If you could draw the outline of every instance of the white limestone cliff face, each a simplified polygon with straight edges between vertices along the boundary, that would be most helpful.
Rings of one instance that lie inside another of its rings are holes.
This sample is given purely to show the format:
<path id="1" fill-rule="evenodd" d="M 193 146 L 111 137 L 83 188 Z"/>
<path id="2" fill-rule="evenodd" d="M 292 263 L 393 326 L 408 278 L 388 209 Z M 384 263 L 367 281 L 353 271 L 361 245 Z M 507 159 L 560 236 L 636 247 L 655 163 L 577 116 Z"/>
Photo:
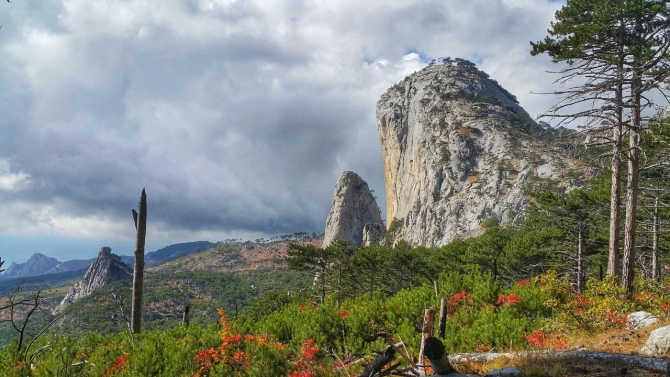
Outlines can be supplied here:
<path id="1" fill-rule="evenodd" d="M 551 150 L 539 135 L 546 131 L 532 121 L 513 96 L 466 60 L 456 65 L 432 65 L 406 78 L 383 94 L 377 105 L 377 118 L 384 164 L 387 204 L 387 225 L 395 219 L 403 219 L 403 226 L 398 236 L 416 245 L 442 246 L 459 237 L 464 238 L 480 235 L 484 230 L 482 222 L 494 218 L 502 225 L 510 224 L 522 211 L 527 202 L 524 191 L 529 184 L 546 184 L 570 187 L 572 183 L 564 178 L 569 171 L 572 177 L 581 174 L 572 160 L 562 156 L 561 150 Z"/>
<path id="2" fill-rule="evenodd" d="M 331 242 L 338 238 L 345 241 L 349 241 L 351 245 L 356 247 L 361 246 L 363 239 L 363 229 L 366 224 L 383 224 L 378 205 L 366 182 L 354 172 L 344 171 L 340 177 L 335 187 L 332 206 L 327 220 L 323 245 L 325 249 Z"/>
<path id="3" fill-rule="evenodd" d="M 102 247 L 97 257 L 90 266 L 82 280 L 78 281 L 68 292 L 56 310 L 61 311 L 68 305 L 88 295 L 93 291 L 100 288 L 113 281 L 120 280 L 132 280 L 132 269 L 127 265 L 121 262 L 120 257 L 112 253 L 110 247 Z"/>

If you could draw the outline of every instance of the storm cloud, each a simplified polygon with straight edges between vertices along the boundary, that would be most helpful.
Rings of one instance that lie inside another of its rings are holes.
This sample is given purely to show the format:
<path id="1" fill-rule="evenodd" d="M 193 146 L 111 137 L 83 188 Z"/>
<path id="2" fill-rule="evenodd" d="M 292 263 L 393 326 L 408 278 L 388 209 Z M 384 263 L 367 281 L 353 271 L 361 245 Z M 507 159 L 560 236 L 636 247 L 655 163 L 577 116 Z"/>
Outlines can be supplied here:
<path id="1" fill-rule="evenodd" d="M 45 0 L 37 2 L 19 0 L 0 6 L 0 194 L 0 238 L 78 237 L 131 240 L 134 235 L 130 211 L 137 203 L 142 187 L 146 187 L 149 203 L 149 236 L 156 240 L 193 240 L 207 237 L 213 241 L 229 237 L 253 237 L 307 231 L 322 232 L 331 202 L 334 184 L 343 170 L 358 172 L 377 193 L 383 209 L 384 176 L 375 116 L 375 104 L 385 89 L 426 65 L 430 59 L 449 56 L 470 59 L 516 95 L 531 115 L 541 114 L 552 104 L 553 99 L 530 93 L 549 91 L 553 77 L 544 72 L 553 67 L 546 57 L 530 58 L 528 41 L 542 39 L 560 3 L 539 0 L 379 1 L 166 0 L 162 1 Z"/>

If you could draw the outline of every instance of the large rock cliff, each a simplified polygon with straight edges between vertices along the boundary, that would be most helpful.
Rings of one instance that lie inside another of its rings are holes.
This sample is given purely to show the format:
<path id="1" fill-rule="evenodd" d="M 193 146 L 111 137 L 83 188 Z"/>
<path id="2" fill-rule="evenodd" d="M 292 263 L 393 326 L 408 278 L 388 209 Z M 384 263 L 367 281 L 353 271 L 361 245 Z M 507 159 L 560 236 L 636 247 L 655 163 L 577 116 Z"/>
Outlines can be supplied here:
<path id="1" fill-rule="evenodd" d="M 330 213 L 327 219 L 323 244 L 324 248 L 328 246 L 331 242 L 338 238 L 350 242 L 351 245 L 356 247 L 361 246 L 363 239 L 363 230 L 366 224 L 383 224 L 378 205 L 367 184 L 360 176 L 353 172 L 345 171 L 340 177 L 335 187 L 334 195 Z"/>
<path id="2" fill-rule="evenodd" d="M 518 104 L 516 98 L 468 61 L 457 59 L 457 64 L 432 65 L 406 78 L 383 94 L 377 105 L 377 117 L 384 164 L 387 201 L 387 225 L 395 219 L 403 219 L 398 236 L 416 245 L 441 246 L 458 237 L 465 238 L 482 234 L 484 222 L 492 220 L 502 225 L 509 224 L 519 215 L 527 202 L 524 191 L 529 184 L 548 181 L 555 185 L 571 186 L 564 178 L 566 171 L 579 173 L 570 159 L 562 157 L 560 151 L 552 150 L 540 136 L 548 130 L 536 124 Z"/>
<path id="3" fill-rule="evenodd" d="M 132 279 L 132 271 L 131 267 L 121 262 L 121 258 L 111 252 L 111 248 L 102 246 L 97 257 L 89 267 L 82 280 L 78 281 L 68 292 L 60 304 L 57 308 L 58 312 L 68 305 L 88 295 L 93 291 L 100 288 L 113 281 Z"/>

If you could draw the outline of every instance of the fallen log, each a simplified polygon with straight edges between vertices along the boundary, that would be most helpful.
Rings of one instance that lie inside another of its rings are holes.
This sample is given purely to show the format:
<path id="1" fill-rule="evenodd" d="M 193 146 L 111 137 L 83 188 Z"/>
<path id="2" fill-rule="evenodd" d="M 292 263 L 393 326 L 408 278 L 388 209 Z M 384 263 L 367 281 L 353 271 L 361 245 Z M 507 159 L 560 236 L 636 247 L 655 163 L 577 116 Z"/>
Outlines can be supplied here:
<path id="1" fill-rule="evenodd" d="M 490 362 L 502 358 L 512 359 L 521 357 L 532 358 L 546 358 L 550 359 L 571 358 L 575 358 L 582 359 L 593 362 L 608 360 L 619 360 L 628 365 L 635 367 L 644 368 L 662 373 L 665 372 L 670 376 L 670 360 L 658 358 L 612 353 L 585 351 L 560 351 L 546 350 L 544 351 L 526 351 L 503 353 L 477 353 L 453 354 L 448 356 L 451 363 L 477 362 L 479 363 Z"/>

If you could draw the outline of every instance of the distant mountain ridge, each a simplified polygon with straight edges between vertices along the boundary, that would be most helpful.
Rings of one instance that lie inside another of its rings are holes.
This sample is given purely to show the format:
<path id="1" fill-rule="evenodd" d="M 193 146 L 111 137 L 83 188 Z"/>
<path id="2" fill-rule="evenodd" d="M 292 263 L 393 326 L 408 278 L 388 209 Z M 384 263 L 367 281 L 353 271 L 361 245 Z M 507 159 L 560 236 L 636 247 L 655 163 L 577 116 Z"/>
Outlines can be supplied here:
<path id="1" fill-rule="evenodd" d="M 55 258 L 49 257 L 41 253 L 35 253 L 24 263 L 18 263 L 13 262 L 0 276 L 1 281 L 31 277 L 35 277 L 76 271 L 88 268 L 95 259 L 95 258 L 84 260 L 72 260 L 61 262 Z M 218 244 L 207 241 L 193 241 L 195 242 L 180 243 L 167 246 L 155 251 L 151 252 L 145 254 L 145 264 L 148 266 L 155 266 L 200 251 L 216 246 Z M 134 262 L 134 256 L 120 256 L 122 262 L 132 266 Z"/>
<path id="2" fill-rule="evenodd" d="M 4 272 L 0 274 L 0 280 L 8 280 L 12 279 L 70 272 L 80 270 L 89 266 L 93 259 L 85 260 L 72 260 L 61 262 L 56 259 L 40 253 L 35 253 L 24 263 L 17 264 L 13 262 Z"/>
<path id="3" fill-rule="evenodd" d="M 151 252 L 145 254 L 145 264 L 148 266 L 154 266 L 171 261 L 175 260 L 182 257 L 217 246 L 217 243 L 213 243 L 208 241 L 193 241 L 195 242 L 180 243 L 167 246 L 155 251 Z M 120 256 L 123 262 L 132 266 L 134 262 L 134 256 Z"/>

